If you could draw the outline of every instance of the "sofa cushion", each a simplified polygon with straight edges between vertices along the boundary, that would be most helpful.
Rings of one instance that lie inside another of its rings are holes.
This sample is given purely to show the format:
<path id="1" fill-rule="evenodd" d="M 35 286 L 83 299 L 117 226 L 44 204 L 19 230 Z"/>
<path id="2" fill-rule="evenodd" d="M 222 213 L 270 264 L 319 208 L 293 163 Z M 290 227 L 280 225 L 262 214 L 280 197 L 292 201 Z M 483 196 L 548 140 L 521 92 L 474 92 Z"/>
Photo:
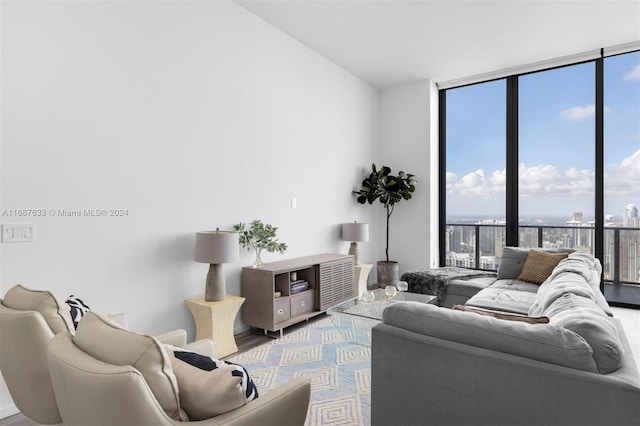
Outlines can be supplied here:
<path id="1" fill-rule="evenodd" d="M 605 374 L 615 371 L 622 366 L 624 359 L 624 351 L 616 328 L 612 321 L 596 304 L 593 300 L 575 295 L 576 294 L 567 293 L 555 300 L 543 313 L 550 318 L 550 324 L 570 330 L 583 338 L 591 347 L 593 351 L 593 356 L 599 372 Z"/>
<path id="2" fill-rule="evenodd" d="M 40 312 L 55 335 L 66 330 L 72 334 L 75 330 L 71 318 L 69 306 L 65 303 L 57 298 L 49 291 L 33 290 L 28 289 L 19 284 L 8 290 L 2 303 L 9 308 L 19 310 L 31 310 Z"/>
<path id="3" fill-rule="evenodd" d="M 137 334 L 123 328 L 112 320 L 98 315 L 89 311 L 81 320 L 73 340 L 74 344 L 86 353 L 103 362 L 120 366 L 129 365 L 137 369 L 142 375 L 156 398 L 167 415 L 176 420 L 188 420 L 183 418 L 180 408 L 177 380 L 173 372 L 170 358 L 160 343 L 154 337 Z"/>
<path id="4" fill-rule="evenodd" d="M 529 310 L 528 314 L 532 316 L 541 316 L 549 306 L 557 299 L 567 293 L 573 294 L 593 300 L 608 316 L 613 316 L 611 311 L 599 288 L 601 269 L 599 261 L 591 255 L 583 253 L 572 253 L 555 268 L 548 280 L 540 286 L 536 297 Z"/>
<path id="5" fill-rule="evenodd" d="M 528 314 L 532 316 L 536 316 L 543 315 L 550 306 L 559 298 L 566 294 L 574 294 L 578 296 L 591 299 L 595 299 L 593 290 L 580 276 L 573 274 L 564 274 L 560 277 L 557 277 L 553 280 L 549 280 L 541 285 L 535 299 L 531 305 Z"/>
<path id="6" fill-rule="evenodd" d="M 212 358 L 179 348 L 165 345 L 171 359 L 174 372 L 178 382 L 181 406 L 189 416 L 190 420 L 201 420 L 213 417 L 235 409 L 258 397 L 257 389 L 244 367 Z"/>
<path id="7" fill-rule="evenodd" d="M 531 249 L 518 247 L 504 247 L 500 258 L 500 262 L 497 275 L 499 279 L 516 279 L 520 274 Z M 574 250 L 561 248 L 542 248 L 537 250 L 549 253 L 570 253 Z"/>
<path id="8" fill-rule="evenodd" d="M 577 282 L 581 285 L 586 283 L 592 291 L 592 296 L 596 303 L 608 316 L 612 317 L 613 314 L 605 298 L 600 289 L 602 268 L 599 260 L 590 254 L 578 252 L 570 253 L 568 258 L 564 260 L 555 268 L 550 277 L 550 281 L 556 283 L 561 282 L 564 278 L 575 274 L 577 278 L 572 281 Z"/>
<path id="9" fill-rule="evenodd" d="M 496 281 L 496 276 L 491 277 L 478 277 L 470 279 L 454 279 L 450 281 L 447 287 L 447 295 L 456 295 L 470 298 L 479 292 L 479 291 L 488 287 Z"/>
<path id="10" fill-rule="evenodd" d="M 494 318 L 512 321 L 519 321 L 532 324 L 544 324 L 549 323 L 549 317 L 531 317 L 521 314 L 517 314 L 494 310 L 462 305 L 454 305 L 451 309 L 475 313 L 480 315 L 489 316 Z"/>
<path id="11" fill-rule="evenodd" d="M 540 287 L 539 285 L 515 279 L 501 279 L 503 280 L 498 280 L 491 285 L 491 288 L 528 292 L 529 293 L 536 294 Z"/>
<path id="12" fill-rule="evenodd" d="M 521 272 L 517 278 L 519 280 L 536 284 L 542 284 L 550 275 L 559 262 L 568 257 L 568 253 L 547 253 L 536 250 L 530 250 Z"/>
<path id="13" fill-rule="evenodd" d="M 540 286 L 511 279 L 497 281 L 489 287 L 482 290 L 468 300 L 465 305 L 522 314 L 528 314 L 530 307 L 536 298 L 536 294 L 533 290 Z M 531 315 L 534 316 L 542 316 L 540 315 Z"/>
<path id="14" fill-rule="evenodd" d="M 441 308 L 433 305 L 410 302 L 398 302 L 384 309 L 383 316 L 384 323 L 422 334 L 442 339 L 555 364 L 598 373 L 591 348 L 583 338 L 568 329 L 548 324 L 531 324 L 513 321 L 506 321 L 473 313 Z"/>

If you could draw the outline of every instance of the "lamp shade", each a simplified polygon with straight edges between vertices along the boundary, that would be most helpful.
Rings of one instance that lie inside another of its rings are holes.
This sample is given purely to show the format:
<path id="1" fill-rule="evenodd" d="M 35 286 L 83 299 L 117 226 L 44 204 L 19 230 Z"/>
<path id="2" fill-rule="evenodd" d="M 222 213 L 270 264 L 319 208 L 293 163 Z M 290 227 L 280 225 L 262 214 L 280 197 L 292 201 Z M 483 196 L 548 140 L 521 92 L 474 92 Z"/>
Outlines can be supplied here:
<path id="1" fill-rule="evenodd" d="M 344 223 L 342 227 L 342 240 L 356 242 L 369 242 L 369 223 L 363 223 L 353 222 L 351 223 Z"/>
<path id="2" fill-rule="evenodd" d="M 196 233 L 196 243 L 194 261 L 199 262 L 213 264 L 218 264 L 237 261 L 239 260 L 239 234 L 236 232 L 215 230 L 217 231 L 204 231 Z"/>

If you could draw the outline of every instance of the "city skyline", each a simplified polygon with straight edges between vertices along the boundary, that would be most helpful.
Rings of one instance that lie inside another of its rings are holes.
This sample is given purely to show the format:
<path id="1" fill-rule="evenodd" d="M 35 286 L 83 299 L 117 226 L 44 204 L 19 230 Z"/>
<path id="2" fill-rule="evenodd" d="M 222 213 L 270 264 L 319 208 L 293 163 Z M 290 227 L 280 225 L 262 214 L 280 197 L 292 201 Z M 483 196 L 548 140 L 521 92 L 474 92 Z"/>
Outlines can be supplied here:
<path id="1" fill-rule="evenodd" d="M 565 216 L 559 215 L 544 214 L 540 215 L 520 216 L 520 222 L 530 222 L 543 225 L 558 225 L 567 224 L 572 222 L 586 224 L 595 222 L 595 217 L 586 215 L 579 211 L 574 211 L 569 215 Z M 640 228 L 640 219 L 638 213 L 638 206 L 628 203 L 620 214 L 605 213 L 605 226 L 619 226 L 636 228 Z M 505 215 L 483 215 L 481 214 L 475 215 L 469 213 L 462 215 L 447 215 L 446 220 L 447 224 L 460 222 L 481 223 L 504 224 L 505 220 Z M 629 217 L 628 212 L 630 209 L 635 212 L 635 222 L 631 223 L 624 221 Z M 579 215 L 580 220 L 576 220 L 576 215 Z"/>

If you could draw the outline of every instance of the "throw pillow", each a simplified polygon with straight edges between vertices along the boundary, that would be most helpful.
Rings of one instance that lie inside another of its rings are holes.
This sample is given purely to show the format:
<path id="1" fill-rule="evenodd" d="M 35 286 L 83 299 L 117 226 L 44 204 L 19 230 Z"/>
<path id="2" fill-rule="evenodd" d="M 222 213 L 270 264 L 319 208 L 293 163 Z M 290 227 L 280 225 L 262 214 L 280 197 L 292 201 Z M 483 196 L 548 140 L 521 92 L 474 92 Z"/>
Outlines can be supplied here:
<path id="1" fill-rule="evenodd" d="M 521 272 L 529 252 L 529 248 L 509 247 L 504 247 L 501 255 L 497 273 L 497 279 L 515 279 Z"/>
<path id="2" fill-rule="evenodd" d="M 65 302 L 69 305 L 71 317 L 75 330 L 77 328 L 80 320 L 86 313 L 90 311 L 90 308 L 80 299 L 73 295 L 70 295 L 68 299 Z"/>
<path id="3" fill-rule="evenodd" d="M 180 395 L 181 407 L 187 414 L 191 420 L 204 420 L 235 409 L 258 397 L 258 390 L 245 368 L 239 365 L 205 356 L 191 351 L 168 345 L 164 345 L 172 361 L 172 365 L 178 384 Z"/>
<path id="4" fill-rule="evenodd" d="M 568 253 L 548 253 L 532 249 L 529 253 L 520 274 L 517 278 L 519 280 L 536 284 L 542 284 L 551 274 L 560 261 L 568 257 Z"/>
<path id="5" fill-rule="evenodd" d="M 544 316 L 540 317 L 530 317 L 530 316 L 512 313 L 492 310 L 469 306 L 461 305 L 454 305 L 451 309 L 475 313 L 480 315 L 493 317 L 494 318 L 512 321 L 518 321 L 533 324 L 544 324 L 549 323 L 549 318 Z"/>
<path id="6" fill-rule="evenodd" d="M 508 246 L 503 248 L 503 251 L 500 257 L 500 262 L 497 273 L 499 279 L 516 279 L 521 272 L 530 251 L 530 248 L 512 247 Z M 572 253 L 573 249 L 555 248 L 541 248 L 539 251 L 550 253 Z"/>

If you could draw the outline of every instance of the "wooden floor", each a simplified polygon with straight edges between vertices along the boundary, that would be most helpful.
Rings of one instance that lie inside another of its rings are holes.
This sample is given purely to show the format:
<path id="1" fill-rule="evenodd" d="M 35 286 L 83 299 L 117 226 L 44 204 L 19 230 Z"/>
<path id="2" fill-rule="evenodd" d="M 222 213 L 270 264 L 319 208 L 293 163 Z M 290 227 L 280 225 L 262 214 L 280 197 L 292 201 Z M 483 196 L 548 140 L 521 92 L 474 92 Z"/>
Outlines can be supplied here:
<path id="1" fill-rule="evenodd" d="M 631 346 L 635 360 L 640 371 L 640 310 L 611 307 L 615 317 L 621 321 Z M 266 336 L 259 330 L 245 332 L 236 336 L 236 342 L 239 349 L 237 353 L 229 356 L 233 356 L 253 348 L 272 339 L 278 335 Z M 40 424 L 32 421 L 20 413 L 0 420 L 0 425 L 5 426 L 40 426 Z M 285 333 L 307 324 L 304 322 L 290 327 L 285 330 Z M 324 317 L 324 314 L 309 320 L 311 322 Z"/>

